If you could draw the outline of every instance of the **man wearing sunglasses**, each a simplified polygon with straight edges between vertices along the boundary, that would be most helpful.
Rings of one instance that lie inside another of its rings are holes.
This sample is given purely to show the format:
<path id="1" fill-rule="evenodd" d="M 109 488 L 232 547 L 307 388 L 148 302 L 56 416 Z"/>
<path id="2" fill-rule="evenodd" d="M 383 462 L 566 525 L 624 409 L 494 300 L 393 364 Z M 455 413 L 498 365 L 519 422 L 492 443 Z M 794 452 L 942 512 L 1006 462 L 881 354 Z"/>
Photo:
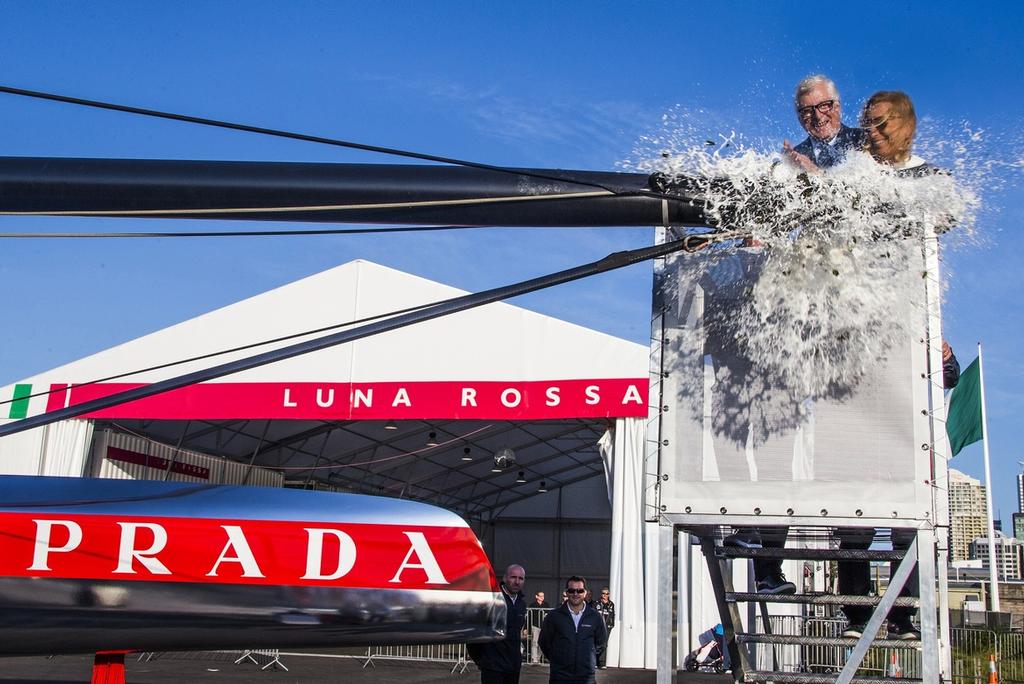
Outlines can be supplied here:
<path id="1" fill-rule="evenodd" d="M 795 94 L 795 107 L 799 122 L 808 134 L 807 138 L 794 148 L 787 139 L 783 144 L 783 156 L 806 171 L 834 166 L 844 160 L 848 151 L 852 149 L 863 149 L 865 142 L 865 136 L 862 130 L 845 126 L 841 120 L 841 103 L 839 93 L 833 81 L 823 75 L 813 75 L 802 80 L 797 86 Z"/>
<path id="2" fill-rule="evenodd" d="M 614 602 L 610 600 L 610 591 L 608 587 L 604 587 L 601 591 L 599 599 L 593 603 L 593 607 L 603 617 L 609 638 L 612 630 L 615 624 L 615 606 Z M 601 670 L 605 668 L 607 649 L 599 654 L 598 665 Z"/>
<path id="3" fill-rule="evenodd" d="M 594 684 L 598 657 L 604 651 L 607 641 L 607 632 L 603 616 L 584 601 L 587 591 L 585 578 L 574 576 L 566 581 L 567 600 L 565 604 L 549 612 L 543 623 L 539 643 L 541 649 L 550 664 L 549 683 Z"/>

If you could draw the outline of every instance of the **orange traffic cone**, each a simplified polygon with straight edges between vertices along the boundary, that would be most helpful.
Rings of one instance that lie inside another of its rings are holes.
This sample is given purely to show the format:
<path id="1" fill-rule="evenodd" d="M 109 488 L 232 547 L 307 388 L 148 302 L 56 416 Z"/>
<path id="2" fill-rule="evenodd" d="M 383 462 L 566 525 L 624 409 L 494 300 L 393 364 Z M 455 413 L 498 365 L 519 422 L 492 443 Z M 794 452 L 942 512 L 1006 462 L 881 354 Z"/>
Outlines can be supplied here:
<path id="1" fill-rule="evenodd" d="M 989 664 L 989 673 L 988 684 L 999 684 L 999 679 L 996 664 L 995 654 L 991 654 Z"/>
<path id="2" fill-rule="evenodd" d="M 891 654 L 891 660 L 886 674 L 888 677 L 897 678 L 902 678 L 902 670 L 898 662 L 896 653 L 894 650 Z"/>

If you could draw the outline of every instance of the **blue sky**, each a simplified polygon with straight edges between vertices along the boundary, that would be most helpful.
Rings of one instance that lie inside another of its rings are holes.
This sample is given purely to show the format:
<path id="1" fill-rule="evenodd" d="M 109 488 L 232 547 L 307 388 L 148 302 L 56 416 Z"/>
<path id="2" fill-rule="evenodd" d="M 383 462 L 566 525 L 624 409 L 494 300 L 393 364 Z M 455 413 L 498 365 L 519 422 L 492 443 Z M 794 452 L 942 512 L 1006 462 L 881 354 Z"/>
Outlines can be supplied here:
<path id="1" fill-rule="evenodd" d="M 975 12 L 956 2 L 821 3 L 435 2 L 360 3 L 346 2 L 75 3 L 44 1 L 5 5 L 0 31 L 0 83 L 507 165 L 605 169 L 633 160 L 638 138 L 660 131 L 663 114 L 673 112 L 691 125 L 695 139 L 737 131 L 753 144 L 803 138 L 789 104 L 794 83 L 809 73 L 828 72 L 841 87 L 848 122 L 871 91 L 905 89 L 931 125 L 933 145 L 966 121 L 985 132 L 970 156 L 1019 163 L 1024 156 L 1024 92 L 1019 85 L 1024 65 L 1024 5 L 990 4 Z M 0 385 L 355 258 L 364 258 L 473 291 L 508 283 L 651 242 L 650 229 L 556 230 L 510 229 L 437 235 L 106 242 L 8 241 L 0 243 L 0 275 L 6 286 L 5 326 L 0 327 Z M 979 339 L 985 343 L 992 458 L 997 506 L 1007 520 L 1016 507 L 1014 477 L 1024 456 L 1012 428 L 1024 410 L 1024 365 L 1017 344 L 1023 332 L 1019 227 L 1024 221 L 1024 181 L 1020 165 L 987 174 L 979 243 L 947 249 L 946 335 L 966 366 Z M 379 156 L 0 95 L 2 155 L 389 162 Z M 517 304 L 644 343 L 649 331 L 650 268 L 636 267 L 517 300 Z M 175 228 L 174 222 L 3 218 L 6 230 L 117 230 Z M 980 447 L 970 447 L 953 464 L 973 476 L 981 476 Z"/>

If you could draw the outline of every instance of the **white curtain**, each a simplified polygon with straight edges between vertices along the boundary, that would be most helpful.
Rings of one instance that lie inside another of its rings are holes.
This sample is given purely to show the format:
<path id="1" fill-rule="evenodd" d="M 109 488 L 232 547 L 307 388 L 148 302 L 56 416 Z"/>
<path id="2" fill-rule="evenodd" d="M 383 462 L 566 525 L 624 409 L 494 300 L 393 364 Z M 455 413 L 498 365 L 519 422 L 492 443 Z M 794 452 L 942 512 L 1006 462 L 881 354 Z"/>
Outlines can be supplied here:
<path id="1" fill-rule="evenodd" d="M 609 640 L 607 664 L 613 667 L 644 667 L 647 617 L 645 603 L 645 583 L 643 526 L 643 455 L 646 421 L 640 418 L 621 418 L 616 420 L 614 429 L 607 431 L 598 444 L 604 461 L 612 513 L 612 539 L 609 589 L 616 606 L 616 623 Z"/>
<path id="2" fill-rule="evenodd" d="M 45 426 L 45 433 L 38 474 L 52 476 L 82 477 L 84 468 L 92 441 L 93 425 L 92 420 L 66 420 Z"/>

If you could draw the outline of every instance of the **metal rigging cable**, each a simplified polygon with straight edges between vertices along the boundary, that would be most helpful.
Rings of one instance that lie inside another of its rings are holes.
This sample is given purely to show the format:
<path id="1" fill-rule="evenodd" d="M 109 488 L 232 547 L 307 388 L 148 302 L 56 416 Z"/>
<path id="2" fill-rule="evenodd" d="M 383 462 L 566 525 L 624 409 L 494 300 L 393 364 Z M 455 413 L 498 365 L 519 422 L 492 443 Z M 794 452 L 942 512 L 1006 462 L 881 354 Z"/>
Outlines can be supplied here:
<path id="1" fill-rule="evenodd" d="M 546 174 L 533 171 L 525 172 L 521 170 L 455 158 L 325 137 L 188 115 L 126 105 L 0 85 L 0 93 L 77 105 L 176 121 L 240 131 L 352 149 L 496 172 L 531 177 L 544 180 L 560 182 L 571 182 L 600 189 L 612 194 L 624 194 L 619 190 L 597 182 L 577 179 L 564 175 Z M 643 193 L 657 198 L 661 194 L 653 191 Z M 679 199 L 667 195 L 665 199 Z"/>
<path id="2" fill-rule="evenodd" d="M 158 231 L 73 233 L 69 232 L 0 232 L 0 239 L 110 239 L 133 238 L 182 238 L 292 236 L 344 235 L 442 231 L 487 228 L 491 226 L 437 225 L 435 226 L 405 226 L 357 228 L 276 230 L 216 231 Z"/>
<path id="3" fill-rule="evenodd" d="M 3 212 L 11 214 L 137 215 L 238 214 L 249 212 L 291 212 L 323 209 L 346 210 L 367 208 L 482 204 L 498 202 L 530 202 L 613 195 L 661 197 L 660 189 L 614 188 L 604 183 L 574 177 L 572 173 L 546 174 L 534 170 L 512 169 L 469 161 L 221 121 L 22 89 L 0 86 L 0 92 L 79 105 L 156 117 L 413 158 L 496 172 L 597 188 L 595 192 L 576 192 L 541 195 L 461 198 L 379 204 L 317 205 L 249 208 L 241 207 L 220 207 L 201 209 L 122 210 L 113 212 L 84 210 L 48 212 Z M 119 374 L 81 384 L 95 384 L 285 340 L 386 317 L 403 321 L 393 325 L 391 320 L 262 354 L 247 360 L 237 361 L 128 392 L 146 391 L 145 396 L 169 389 L 186 385 L 238 371 L 237 364 L 253 363 L 245 368 L 272 362 L 283 351 L 296 350 L 283 358 L 356 339 L 449 313 L 599 273 L 681 249 L 690 249 L 701 236 L 692 236 L 666 251 L 663 245 L 610 255 L 593 264 L 479 294 L 399 311 L 235 348 Z M 0 233 L 0 238 L 102 238 L 270 236 L 346 234 L 450 230 L 486 226 L 477 225 L 435 225 L 378 228 L 259 231 L 187 231 L 84 233 Z M 27 429 L 32 425 L 12 429 L 12 423 L 0 435 Z M 113 402 L 107 397 L 107 406 L 131 400 L 129 396 Z M 71 407 L 78 415 L 95 409 Z M 666 195 L 670 200 L 679 201 L 679 195 Z M 448 305 L 456 306 L 451 311 L 445 310 Z M 667 217 L 664 200 L 662 214 Z M 30 396 L 50 394 L 44 391 Z M 150 391 L 156 385 L 164 388 Z"/>
<path id="4" fill-rule="evenodd" d="M 419 310 L 441 303 L 437 301 L 387 312 L 354 320 L 299 332 L 212 352 L 123 372 L 83 382 L 73 384 L 74 387 L 83 387 L 126 378 L 132 376 L 216 357 L 315 334 L 366 323 Z M 66 391 L 66 388 L 60 387 L 19 396 L 15 398 L 0 401 L 0 406 Z"/>
<path id="5" fill-rule="evenodd" d="M 420 310 L 443 303 L 443 300 L 396 310 L 362 318 L 299 332 L 212 352 L 132 370 L 73 384 L 74 387 L 83 387 L 125 378 L 224 355 L 299 338 L 306 336 L 370 322 Z M 713 244 L 748 238 L 748 234 L 740 232 L 713 234 L 690 234 L 679 240 L 682 251 L 694 251 Z M 0 400 L 0 406 L 67 391 L 64 387 L 26 394 L 6 400 Z"/>

